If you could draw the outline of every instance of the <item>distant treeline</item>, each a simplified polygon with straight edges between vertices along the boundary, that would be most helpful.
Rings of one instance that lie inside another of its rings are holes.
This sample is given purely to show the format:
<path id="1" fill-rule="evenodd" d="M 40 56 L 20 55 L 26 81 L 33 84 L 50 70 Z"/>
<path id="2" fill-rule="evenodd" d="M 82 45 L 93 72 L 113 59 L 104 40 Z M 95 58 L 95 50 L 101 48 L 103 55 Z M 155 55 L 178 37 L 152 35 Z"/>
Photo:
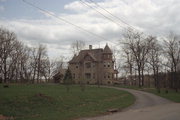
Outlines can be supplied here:
<path id="1" fill-rule="evenodd" d="M 15 33 L 10 31 L 5 28 L 1 27 L 0 30 L 0 82 L 3 83 L 35 83 L 48 82 L 52 79 L 53 75 L 57 74 L 62 66 L 63 62 L 61 58 L 61 60 L 57 60 L 51 61 L 50 60 L 47 53 L 47 49 L 45 45 L 41 44 L 34 46 L 30 47 L 26 45 L 25 45 L 16 37 Z"/>
<path id="2" fill-rule="evenodd" d="M 158 89 L 160 89 L 162 81 L 167 81 L 165 85 L 166 87 L 173 88 L 177 91 L 180 86 L 180 80 L 179 76 L 180 74 L 178 70 L 180 69 L 180 39 L 179 35 L 174 34 L 176 33 L 171 32 L 166 36 L 159 38 L 155 36 L 147 35 L 131 29 L 127 29 L 124 33 L 122 38 L 120 42 L 121 42 L 121 48 L 123 53 L 122 57 L 123 57 L 125 61 L 121 67 L 122 69 L 126 71 L 126 76 L 130 76 L 129 77 L 133 82 L 133 77 L 130 77 L 136 75 L 137 73 L 139 87 L 145 86 L 144 85 L 144 79 L 145 75 L 143 74 L 148 74 L 153 76 L 154 82 L 154 86 Z"/>

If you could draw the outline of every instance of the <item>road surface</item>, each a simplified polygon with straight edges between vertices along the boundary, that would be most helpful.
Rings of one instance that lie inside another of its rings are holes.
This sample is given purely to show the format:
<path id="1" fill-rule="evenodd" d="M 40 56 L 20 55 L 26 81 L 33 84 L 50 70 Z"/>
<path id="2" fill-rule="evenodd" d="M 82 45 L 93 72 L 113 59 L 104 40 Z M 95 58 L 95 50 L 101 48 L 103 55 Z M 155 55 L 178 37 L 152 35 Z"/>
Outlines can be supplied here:
<path id="1" fill-rule="evenodd" d="M 141 91 L 134 90 L 130 89 L 120 88 L 115 87 L 111 87 L 109 88 L 114 88 L 120 90 L 124 90 L 129 92 L 132 94 L 136 97 L 136 102 L 131 106 L 125 109 L 121 112 L 118 112 L 116 113 L 103 116 L 99 116 L 91 118 L 83 118 L 79 120 L 180 120 L 180 103 L 175 103 L 168 100 L 160 97 L 153 94 Z"/>

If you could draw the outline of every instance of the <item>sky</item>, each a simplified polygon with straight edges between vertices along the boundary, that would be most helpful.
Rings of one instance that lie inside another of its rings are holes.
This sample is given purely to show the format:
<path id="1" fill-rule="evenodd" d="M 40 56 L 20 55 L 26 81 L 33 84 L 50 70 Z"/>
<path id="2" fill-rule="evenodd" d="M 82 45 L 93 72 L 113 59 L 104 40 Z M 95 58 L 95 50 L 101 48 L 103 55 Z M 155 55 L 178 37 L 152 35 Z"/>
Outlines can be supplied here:
<path id="1" fill-rule="evenodd" d="M 158 37 L 165 36 L 171 31 L 172 31 L 178 34 L 180 33 L 180 0 L 93 0 L 96 4 L 89 0 L 83 0 L 83 2 L 79 0 L 26 0 L 34 5 L 46 10 L 56 17 L 54 17 L 38 9 L 27 4 L 21 0 L 0 0 L 0 25 L 16 33 L 19 40 L 30 46 L 35 46 L 39 44 L 43 44 L 47 46 L 48 50 L 48 53 L 51 58 L 56 58 L 62 55 L 69 58 L 72 56 L 71 47 L 72 42 L 79 40 L 85 41 L 87 48 L 90 43 L 95 48 L 104 47 L 106 43 L 113 49 L 117 47 L 119 42 L 122 38 L 122 34 L 125 28 L 129 25 L 138 31 L 143 32 L 147 35 L 153 35 Z M 102 9 L 103 8 L 113 14 L 116 18 L 112 16 Z M 92 7 L 91 8 L 82 3 L 86 2 L 85 3 Z M 112 21 L 111 21 L 103 16 L 109 17 Z M 62 21 L 64 20 L 68 21 L 69 23 Z M 123 20 L 126 24 L 122 23 Z M 76 25 L 77 27 L 72 26 Z"/>

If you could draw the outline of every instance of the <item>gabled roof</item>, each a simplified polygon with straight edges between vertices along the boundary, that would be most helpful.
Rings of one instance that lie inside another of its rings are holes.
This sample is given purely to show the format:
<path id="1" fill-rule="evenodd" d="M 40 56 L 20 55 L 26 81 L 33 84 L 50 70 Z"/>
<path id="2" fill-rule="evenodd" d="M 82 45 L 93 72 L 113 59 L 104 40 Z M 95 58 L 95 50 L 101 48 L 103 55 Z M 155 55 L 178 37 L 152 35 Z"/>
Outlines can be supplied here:
<path id="1" fill-rule="evenodd" d="M 109 47 L 107 43 L 104 49 L 104 53 L 112 53 L 111 49 Z"/>
<path id="2" fill-rule="evenodd" d="M 111 53 L 112 55 L 112 52 L 108 45 L 106 43 L 106 45 L 104 49 L 101 48 L 97 49 L 93 49 L 81 50 L 79 54 L 76 56 L 76 55 L 72 58 L 73 59 L 68 62 L 71 63 L 78 63 L 83 61 L 84 60 L 86 56 L 90 56 L 93 61 L 99 61 L 99 62 L 103 60 L 103 54 L 106 53 Z"/>
<path id="3" fill-rule="evenodd" d="M 93 61 L 97 61 L 97 59 L 93 56 L 95 55 L 93 55 L 89 52 L 88 51 L 84 57 L 85 59 L 86 56 L 90 56 L 93 60 Z"/>
<path id="4" fill-rule="evenodd" d="M 85 57 L 86 56 L 88 55 L 89 56 L 95 61 L 102 61 L 102 57 L 103 49 L 99 48 L 101 49 L 93 49 L 89 50 L 91 49 L 85 50 L 81 50 L 78 56 L 75 56 L 72 58 L 73 59 L 68 62 L 70 63 L 77 63 L 83 60 Z"/>

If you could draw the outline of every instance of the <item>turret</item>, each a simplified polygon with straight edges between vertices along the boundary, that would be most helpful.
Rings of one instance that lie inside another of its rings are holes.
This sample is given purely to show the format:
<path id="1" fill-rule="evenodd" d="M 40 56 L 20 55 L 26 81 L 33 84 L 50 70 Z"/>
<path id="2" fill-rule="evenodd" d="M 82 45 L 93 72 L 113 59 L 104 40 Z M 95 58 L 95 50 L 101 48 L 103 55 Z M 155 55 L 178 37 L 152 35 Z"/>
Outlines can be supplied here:
<path id="1" fill-rule="evenodd" d="M 113 54 L 111 50 L 108 45 L 107 43 L 103 51 L 103 59 L 106 60 L 112 60 L 112 54 Z"/>

